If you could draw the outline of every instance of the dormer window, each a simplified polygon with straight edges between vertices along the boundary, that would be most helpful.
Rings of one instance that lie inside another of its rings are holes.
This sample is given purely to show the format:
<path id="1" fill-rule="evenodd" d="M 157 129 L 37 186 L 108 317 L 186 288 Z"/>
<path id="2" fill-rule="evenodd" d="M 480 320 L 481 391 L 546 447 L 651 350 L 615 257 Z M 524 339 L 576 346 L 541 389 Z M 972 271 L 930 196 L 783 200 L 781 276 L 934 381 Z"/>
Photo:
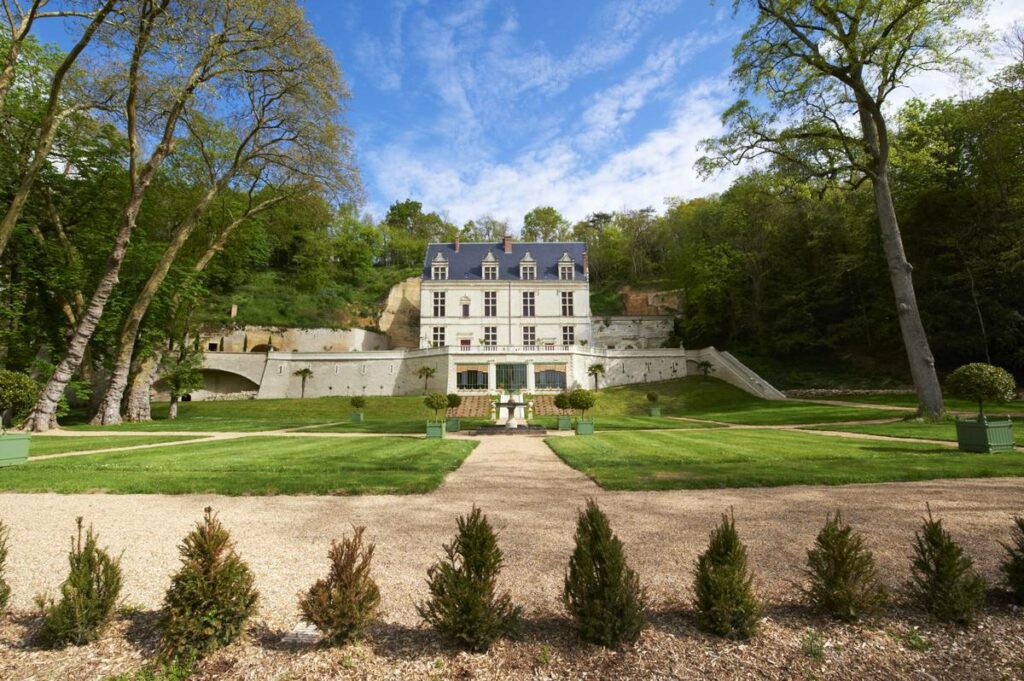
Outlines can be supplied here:
<path id="1" fill-rule="evenodd" d="M 482 263 L 482 278 L 485 280 L 498 280 L 498 264 L 496 259 L 492 253 L 488 253 Z"/>
<path id="2" fill-rule="evenodd" d="M 535 280 L 537 271 L 535 261 L 531 254 L 528 251 L 520 262 L 520 278 L 523 280 Z"/>
<path id="3" fill-rule="evenodd" d="M 431 274 L 431 278 L 434 280 L 448 280 L 448 262 L 441 253 L 438 253 L 432 261 Z"/>
<path id="4" fill-rule="evenodd" d="M 567 253 L 563 253 L 558 265 L 559 277 L 560 280 L 573 280 L 575 272 L 575 263 Z"/>

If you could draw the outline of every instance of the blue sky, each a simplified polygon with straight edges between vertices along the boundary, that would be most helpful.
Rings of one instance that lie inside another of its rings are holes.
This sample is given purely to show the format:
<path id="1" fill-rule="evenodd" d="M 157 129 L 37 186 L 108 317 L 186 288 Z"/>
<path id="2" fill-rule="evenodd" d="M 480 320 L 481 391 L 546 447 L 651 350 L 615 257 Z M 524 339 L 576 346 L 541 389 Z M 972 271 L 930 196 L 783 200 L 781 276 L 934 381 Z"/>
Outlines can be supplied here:
<path id="1" fill-rule="evenodd" d="M 307 16 L 326 43 L 336 52 L 353 95 L 347 119 L 354 130 L 370 211 L 380 217 L 392 201 L 413 198 L 459 222 L 489 214 L 518 226 L 524 213 L 537 205 L 552 205 L 574 220 L 594 211 L 651 205 L 660 209 L 666 197 L 700 195 L 722 188 L 724 179 L 701 182 L 693 170 L 699 140 L 717 132 L 719 111 L 734 97 L 727 80 L 732 47 L 748 18 L 733 18 L 730 3 L 710 3 L 702 0 L 530 1 L 491 0 L 346 2 L 305 0 Z"/>

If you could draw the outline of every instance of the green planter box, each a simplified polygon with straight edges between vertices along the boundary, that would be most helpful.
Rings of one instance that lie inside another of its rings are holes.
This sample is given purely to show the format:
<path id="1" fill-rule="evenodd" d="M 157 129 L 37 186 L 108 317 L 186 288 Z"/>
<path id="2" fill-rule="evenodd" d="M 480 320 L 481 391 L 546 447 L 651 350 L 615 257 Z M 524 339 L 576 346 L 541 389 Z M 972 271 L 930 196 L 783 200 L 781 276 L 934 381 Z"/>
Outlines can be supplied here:
<path id="1" fill-rule="evenodd" d="M 364 423 L 364 417 L 363 413 L 359 412 L 355 412 L 351 414 L 351 423 Z"/>
<path id="2" fill-rule="evenodd" d="M 456 432 L 460 431 L 461 427 L 461 418 L 449 417 L 446 421 L 445 427 L 447 432 Z"/>
<path id="3" fill-rule="evenodd" d="M 432 422 L 428 421 L 426 425 L 426 439 L 441 439 L 445 437 L 446 428 L 444 422 Z"/>
<path id="4" fill-rule="evenodd" d="M 557 429 L 560 431 L 564 431 L 571 430 L 572 428 L 571 416 L 567 415 L 557 415 Z"/>
<path id="5" fill-rule="evenodd" d="M 594 428 L 594 423 L 593 419 L 581 419 L 576 420 L 576 427 L 575 429 L 576 435 L 593 435 L 595 431 Z"/>
<path id="6" fill-rule="evenodd" d="M 648 412 L 649 412 L 649 416 L 654 417 L 661 417 L 661 412 L 660 407 L 653 406 L 655 407 L 649 407 Z"/>
<path id="7" fill-rule="evenodd" d="M 30 434 L 5 434 L 0 436 L 0 467 L 23 464 L 27 462 L 30 440 Z"/>
<path id="8" fill-rule="evenodd" d="M 958 417 L 956 421 L 956 431 L 960 451 L 985 453 L 1000 452 L 1009 452 L 1014 450 L 1014 443 L 1012 429 L 1012 421 L 1008 419 L 994 420 L 980 419 L 962 419 Z"/>

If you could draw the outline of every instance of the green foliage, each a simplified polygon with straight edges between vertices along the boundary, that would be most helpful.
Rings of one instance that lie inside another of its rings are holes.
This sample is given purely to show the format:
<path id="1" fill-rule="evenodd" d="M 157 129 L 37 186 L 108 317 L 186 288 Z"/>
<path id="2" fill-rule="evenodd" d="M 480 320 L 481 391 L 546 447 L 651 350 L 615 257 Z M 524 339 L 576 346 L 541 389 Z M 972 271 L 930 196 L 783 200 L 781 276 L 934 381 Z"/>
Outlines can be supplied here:
<path id="1" fill-rule="evenodd" d="M 495 535 L 487 519 L 475 505 L 469 515 L 458 518 L 458 532 L 452 543 L 444 545 L 445 558 L 428 569 L 429 600 L 416 606 L 420 616 L 444 636 L 472 651 L 485 652 L 496 639 L 518 632 L 523 609 L 512 604 L 509 594 L 497 594 L 497 579 L 504 565 L 504 560 Z"/>
<path id="2" fill-rule="evenodd" d="M 888 601 L 887 591 L 879 581 L 872 552 L 866 548 L 863 537 L 842 521 L 841 514 L 837 511 L 834 516 L 830 516 L 816 538 L 814 547 L 807 551 L 807 567 L 804 571 L 810 582 L 804 591 L 812 606 L 835 619 L 851 622 L 878 614 L 883 611 Z"/>
<path id="3" fill-rule="evenodd" d="M 955 396 L 977 402 L 979 407 L 979 416 L 983 415 L 984 402 L 1003 403 L 1014 399 L 1016 395 L 1016 386 L 1013 376 L 1004 369 L 984 363 L 972 363 L 960 367 L 950 374 L 946 381 L 947 389 Z"/>
<path id="4" fill-rule="evenodd" d="M 756 634 L 763 605 L 753 590 L 753 578 L 748 569 L 746 548 L 736 532 L 734 520 L 730 515 L 723 515 L 722 522 L 711 534 L 708 549 L 699 556 L 696 563 L 694 587 L 698 626 L 703 631 L 731 639 L 748 639 Z"/>
<path id="5" fill-rule="evenodd" d="M 647 393 L 645 397 L 646 397 L 647 401 L 653 405 L 657 403 L 659 399 L 658 393 L 652 391 Z"/>
<path id="6" fill-rule="evenodd" d="M 1002 545 L 1006 553 L 1005 557 L 1000 566 L 1004 584 L 1011 594 L 1017 604 L 1024 605 L 1024 517 L 1015 516 L 1010 544 L 1002 543 Z"/>
<path id="7" fill-rule="evenodd" d="M 9 409 L 12 413 L 12 418 L 17 418 L 23 415 L 32 407 L 40 388 L 28 375 L 18 372 L 0 369 L 0 419 Z"/>
<path id="8" fill-rule="evenodd" d="M 434 414 L 434 421 L 438 420 L 439 411 L 440 412 L 448 408 L 448 399 L 446 394 L 438 392 L 434 392 L 424 398 L 424 403 L 427 408 L 433 410 Z"/>
<path id="9" fill-rule="evenodd" d="M 984 579 L 973 570 L 973 562 L 942 526 L 941 520 L 933 519 L 930 508 L 920 531 L 916 533 L 909 588 L 912 595 L 931 615 L 940 621 L 966 625 L 972 621 L 978 608 L 982 605 L 986 586 Z"/>
<path id="10" fill-rule="evenodd" d="M 350 403 L 352 407 L 358 411 L 360 411 L 365 408 L 367 402 L 365 396 L 355 396 L 350 399 Z"/>
<path id="11" fill-rule="evenodd" d="M 459 394 L 451 393 L 447 395 L 447 409 L 452 410 L 457 409 L 462 403 L 462 398 Z"/>
<path id="12" fill-rule="evenodd" d="M 326 578 L 318 580 L 300 600 L 299 605 L 304 621 L 313 624 L 331 644 L 343 644 L 361 635 L 367 625 L 377 615 L 380 604 L 380 592 L 370 573 L 375 546 L 371 544 L 364 547 L 362 540 L 365 527 L 356 527 L 352 537 L 346 537 L 339 543 L 333 541 L 329 552 L 330 572 Z"/>
<path id="13" fill-rule="evenodd" d="M 812 630 L 808 630 L 801 640 L 801 649 L 804 654 L 809 657 L 816 660 L 820 660 L 824 658 L 824 637 L 820 631 Z"/>
<path id="14" fill-rule="evenodd" d="M 706 360 L 702 360 L 697 363 L 697 368 L 700 373 L 705 380 L 711 376 L 709 375 L 715 371 L 715 367 L 710 361 Z"/>
<path id="15" fill-rule="evenodd" d="M 585 416 L 587 410 L 592 409 L 596 404 L 597 400 L 596 396 L 592 391 L 580 388 L 570 390 L 568 399 L 569 405 L 572 408 L 581 411 L 581 416 Z"/>
<path id="16" fill-rule="evenodd" d="M 179 355 L 169 356 L 164 359 L 160 374 L 161 379 L 167 386 L 172 397 L 178 398 L 202 388 L 204 384 L 202 372 L 202 354 L 194 352 L 189 352 L 183 356 Z"/>
<path id="17" fill-rule="evenodd" d="M 182 566 L 172 579 L 164 600 L 159 655 L 161 660 L 170 661 L 200 658 L 235 640 L 243 633 L 246 622 L 256 609 L 258 594 L 254 587 L 254 577 L 248 566 L 237 554 L 229 534 L 211 509 L 206 507 L 203 518 L 185 538 L 179 548 Z"/>
<path id="18" fill-rule="evenodd" d="M 622 543 L 613 533 L 607 518 L 593 499 L 589 499 L 585 509 L 579 513 L 575 535 L 575 547 L 566 572 L 563 594 L 564 605 L 574 620 L 579 634 L 583 640 L 609 647 L 636 641 L 645 625 L 646 594 L 635 571 L 628 567 Z"/>
<path id="19" fill-rule="evenodd" d="M 570 398 L 570 393 L 567 391 L 563 391 L 556 395 L 553 400 L 554 406 L 558 409 L 564 411 L 571 409 Z"/>
<path id="20" fill-rule="evenodd" d="M 588 368 L 587 373 L 594 378 L 595 391 L 598 389 L 598 381 L 601 376 L 605 375 L 606 371 L 604 365 L 600 363 L 597 363 L 592 365 Z"/>
<path id="21" fill-rule="evenodd" d="M 565 219 L 555 208 L 548 206 L 534 208 L 524 216 L 521 237 L 523 241 L 537 241 L 548 242 L 565 240 L 569 235 L 570 225 Z"/>
<path id="22" fill-rule="evenodd" d="M 0 520 L 0 615 L 4 614 L 8 606 L 11 593 L 11 588 L 6 579 L 7 560 L 9 551 L 9 546 L 10 532 L 8 527 Z"/>
<path id="23" fill-rule="evenodd" d="M 114 558 L 105 550 L 98 547 L 96 536 L 91 526 L 82 540 L 83 522 L 80 516 L 77 521 L 77 535 L 71 539 L 71 549 L 68 556 L 69 574 L 61 586 L 61 600 L 55 603 L 52 599 L 41 597 L 37 601 L 42 613 L 41 641 L 48 647 L 62 647 L 68 645 L 82 645 L 98 638 L 113 616 L 122 585 L 122 575 L 119 558 Z"/>

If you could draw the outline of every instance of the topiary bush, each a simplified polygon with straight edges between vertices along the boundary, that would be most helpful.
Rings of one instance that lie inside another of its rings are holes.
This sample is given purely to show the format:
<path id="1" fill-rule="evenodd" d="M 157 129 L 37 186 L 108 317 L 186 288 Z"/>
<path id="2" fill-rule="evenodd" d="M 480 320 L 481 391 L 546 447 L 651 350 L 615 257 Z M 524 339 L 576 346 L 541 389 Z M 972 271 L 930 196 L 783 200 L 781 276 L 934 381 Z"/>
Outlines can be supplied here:
<path id="1" fill-rule="evenodd" d="M 1006 556 L 1000 567 L 1003 577 L 1004 584 L 1010 592 L 1017 604 L 1024 605 L 1024 517 L 1016 516 L 1014 520 L 1014 526 L 1009 544 L 1002 544 L 1006 552 Z"/>
<path id="2" fill-rule="evenodd" d="M 723 515 L 721 524 L 711 533 L 708 549 L 699 556 L 696 563 L 694 587 L 698 626 L 703 631 L 727 638 L 740 640 L 749 638 L 756 634 L 763 605 L 753 590 L 753 578 L 748 569 L 746 548 L 741 541 L 735 528 L 734 518 L 730 515 Z"/>
<path id="3" fill-rule="evenodd" d="M 0 616 L 6 611 L 10 599 L 11 589 L 6 579 L 6 565 L 9 549 L 9 528 L 0 520 Z"/>
<path id="4" fill-rule="evenodd" d="M 946 382 L 947 390 L 955 396 L 977 402 L 979 407 L 979 418 L 984 417 L 984 402 L 1004 403 L 1013 399 L 1016 393 L 1016 386 L 1013 376 L 1004 369 L 985 363 L 972 363 L 960 367 L 949 375 Z"/>
<path id="5" fill-rule="evenodd" d="M 583 640 L 609 647 L 636 640 L 645 626 L 646 595 L 635 572 L 628 567 L 622 543 L 612 532 L 607 518 L 591 498 L 578 516 L 575 538 L 575 547 L 566 572 L 563 594 L 564 605 L 574 620 L 579 635 Z"/>
<path id="6" fill-rule="evenodd" d="M 9 425 L 27 413 L 34 403 L 39 387 L 33 379 L 24 373 L 0 369 L 0 429 Z M 5 421 L 9 414 L 10 421 Z"/>
<path id="7" fill-rule="evenodd" d="M 360 412 L 365 408 L 367 402 L 365 397 L 361 396 L 353 396 L 350 401 L 350 405 L 356 410 Z"/>
<path id="8" fill-rule="evenodd" d="M 586 389 L 578 388 L 573 390 L 569 394 L 569 405 L 574 409 L 580 411 L 581 418 L 585 417 L 586 411 L 593 408 L 596 403 L 596 395 L 591 391 Z"/>
<path id="9" fill-rule="evenodd" d="M 42 627 L 39 635 L 43 644 L 49 647 L 62 647 L 68 645 L 81 645 L 97 639 L 113 616 L 122 585 L 122 575 L 119 558 L 114 558 L 105 550 L 98 547 L 96 535 L 90 525 L 83 542 L 83 518 L 76 519 L 77 533 L 71 540 L 71 549 L 68 556 L 69 574 L 60 587 L 61 597 L 59 602 L 41 597 L 36 601 L 42 611 Z"/>
<path id="10" fill-rule="evenodd" d="M 462 403 L 462 398 L 459 394 L 451 393 L 446 396 L 447 402 L 447 409 L 449 412 L 458 408 Z"/>
<path id="11" fill-rule="evenodd" d="M 942 526 L 941 520 L 933 519 L 930 508 L 920 531 L 916 533 L 914 552 L 911 568 L 910 592 L 932 616 L 941 621 L 964 625 L 970 623 L 984 599 L 985 581 L 973 570 L 973 562 Z"/>
<path id="12" fill-rule="evenodd" d="M 303 620 L 316 626 L 330 644 L 343 644 L 362 633 L 366 625 L 378 614 L 381 598 L 378 587 L 369 572 L 375 548 L 374 543 L 364 547 L 362 540 L 365 527 L 356 527 L 351 538 L 346 537 L 339 543 L 333 541 L 328 555 L 331 565 L 329 575 L 313 584 L 299 604 Z"/>
<path id="13" fill-rule="evenodd" d="M 566 411 L 572 408 L 571 405 L 569 392 L 563 391 L 556 395 L 553 400 L 554 406 L 561 411 Z"/>
<path id="14" fill-rule="evenodd" d="M 161 638 L 159 644 L 159 658 L 164 661 L 180 661 L 200 658 L 233 641 L 240 636 L 249 617 L 255 612 L 258 599 L 251 570 L 238 555 L 228 532 L 208 506 L 203 518 L 185 538 L 179 548 L 182 566 L 172 579 L 164 600 Z"/>
<path id="15" fill-rule="evenodd" d="M 653 405 L 659 401 L 659 397 L 658 393 L 652 391 L 646 394 L 646 398 L 649 403 Z"/>
<path id="16" fill-rule="evenodd" d="M 436 392 L 424 397 L 424 403 L 427 408 L 433 410 L 434 414 L 434 419 L 436 422 L 439 418 L 439 412 L 446 410 L 448 406 L 447 394 Z"/>
<path id="17" fill-rule="evenodd" d="M 520 625 L 523 609 L 512 604 L 510 594 L 497 595 L 497 579 L 504 565 L 503 556 L 492 528 L 480 509 L 474 506 L 469 516 L 458 517 L 458 534 L 451 544 L 444 545 L 445 558 L 428 569 L 429 600 L 416 606 L 420 616 L 444 636 L 472 651 L 483 652 L 498 638 L 516 633 Z"/>
<path id="18" fill-rule="evenodd" d="M 834 516 L 830 516 L 816 538 L 814 547 L 807 551 L 807 567 L 804 571 L 809 579 L 809 585 L 803 590 L 812 606 L 838 620 L 852 622 L 881 613 L 889 602 L 886 588 L 879 581 L 873 555 L 866 547 L 862 536 L 842 521 L 841 514 L 837 511 Z"/>

